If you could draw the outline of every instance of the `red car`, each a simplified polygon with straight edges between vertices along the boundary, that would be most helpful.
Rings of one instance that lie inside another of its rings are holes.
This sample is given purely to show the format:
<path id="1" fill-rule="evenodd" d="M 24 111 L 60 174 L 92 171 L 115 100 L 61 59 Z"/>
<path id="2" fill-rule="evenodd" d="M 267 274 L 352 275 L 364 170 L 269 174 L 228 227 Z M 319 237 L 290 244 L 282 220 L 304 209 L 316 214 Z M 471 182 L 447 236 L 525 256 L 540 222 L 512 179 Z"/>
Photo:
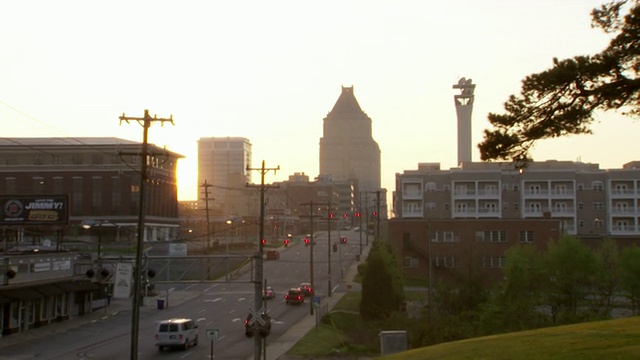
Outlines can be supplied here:
<path id="1" fill-rule="evenodd" d="M 284 297 L 287 305 L 291 304 L 295 304 L 298 305 L 303 303 L 304 301 L 304 295 L 301 289 L 297 288 L 290 288 L 288 292 Z"/>
<path id="2" fill-rule="evenodd" d="M 299 287 L 300 289 L 303 293 L 305 297 L 308 297 L 313 295 L 313 291 L 311 283 L 307 282 L 302 282 Z"/>

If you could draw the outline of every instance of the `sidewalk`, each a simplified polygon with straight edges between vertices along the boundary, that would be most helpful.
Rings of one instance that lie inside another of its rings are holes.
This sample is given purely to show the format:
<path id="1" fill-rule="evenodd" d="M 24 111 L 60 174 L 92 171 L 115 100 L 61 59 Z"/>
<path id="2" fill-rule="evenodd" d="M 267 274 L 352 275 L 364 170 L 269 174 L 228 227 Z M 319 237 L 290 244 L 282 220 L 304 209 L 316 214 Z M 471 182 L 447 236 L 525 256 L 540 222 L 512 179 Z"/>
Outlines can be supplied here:
<path id="1" fill-rule="evenodd" d="M 132 299 L 112 299 L 111 303 L 105 308 L 99 309 L 92 313 L 27 331 L 23 333 L 0 337 L 0 350 L 4 347 L 31 342 L 46 337 L 65 332 L 86 324 L 104 321 L 123 312 L 131 312 Z M 316 316 L 306 316 L 303 320 L 297 323 L 281 336 L 267 344 L 267 360 L 287 359 L 283 355 L 311 330 L 316 326 Z M 336 286 L 332 296 L 328 298 L 328 311 L 331 311 L 349 289 L 357 273 L 358 264 L 362 262 L 367 258 L 370 247 L 363 247 L 363 252 L 359 262 L 355 263 L 345 271 L 344 279 Z M 169 296 L 169 302 L 164 304 L 167 308 L 177 306 L 200 295 L 200 292 L 192 291 L 172 291 Z M 158 296 L 147 299 L 141 308 L 141 313 L 150 312 L 157 310 L 157 299 L 165 299 L 165 294 L 161 292 Z M 0 360 L 4 358 L 0 354 Z M 252 360 L 253 356 L 247 359 Z"/>

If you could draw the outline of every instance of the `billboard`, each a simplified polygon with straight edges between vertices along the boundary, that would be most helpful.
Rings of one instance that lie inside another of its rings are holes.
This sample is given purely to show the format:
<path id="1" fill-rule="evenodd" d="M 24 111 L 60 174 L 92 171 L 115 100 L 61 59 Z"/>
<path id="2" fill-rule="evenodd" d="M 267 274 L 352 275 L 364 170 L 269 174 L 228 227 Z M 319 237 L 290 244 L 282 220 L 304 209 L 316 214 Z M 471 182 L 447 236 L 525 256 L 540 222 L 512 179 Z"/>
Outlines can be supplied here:
<path id="1" fill-rule="evenodd" d="M 0 225 L 67 225 L 69 221 L 69 199 L 67 195 L 50 195 L 32 196 L 26 195 L 24 196 L 0 196 L 0 203 L 2 206 L 2 216 L 0 219 Z"/>

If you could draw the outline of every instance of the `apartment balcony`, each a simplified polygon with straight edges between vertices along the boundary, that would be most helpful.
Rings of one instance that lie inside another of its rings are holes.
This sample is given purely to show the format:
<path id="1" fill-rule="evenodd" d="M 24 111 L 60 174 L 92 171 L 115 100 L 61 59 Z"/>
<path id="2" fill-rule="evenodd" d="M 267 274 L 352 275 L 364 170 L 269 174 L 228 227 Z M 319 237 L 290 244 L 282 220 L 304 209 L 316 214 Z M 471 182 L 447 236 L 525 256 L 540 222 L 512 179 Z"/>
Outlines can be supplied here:
<path id="1" fill-rule="evenodd" d="M 502 215 L 498 209 L 484 208 L 480 208 L 476 209 L 476 208 L 469 207 L 465 209 L 453 209 L 453 217 L 456 218 L 498 218 Z"/>
<path id="2" fill-rule="evenodd" d="M 549 193 L 549 198 L 554 199 L 571 199 L 575 198 L 575 191 L 572 189 L 564 189 L 562 190 L 551 190 Z"/>
<path id="3" fill-rule="evenodd" d="M 615 207 L 611 209 L 611 214 L 617 216 L 629 216 L 631 217 L 638 216 L 639 213 L 637 209 L 631 208 L 615 208 Z"/>
<path id="4" fill-rule="evenodd" d="M 475 199 L 477 195 L 477 191 L 474 189 L 454 189 L 453 194 L 453 198 L 456 199 Z"/>
<path id="5" fill-rule="evenodd" d="M 402 193 L 402 196 L 403 200 L 422 200 L 423 198 L 423 192 L 421 191 L 406 191 Z"/>
<path id="6" fill-rule="evenodd" d="M 640 228 L 634 225 L 615 225 L 611 227 L 611 234 L 614 235 L 638 235 L 640 232 Z"/>
<path id="7" fill-rule="evenodd" d="M 610 192 L 610 198 L 615 199 L 632 199 L 637 198 L 640 194 L 640 189 L 636 191 L 637 190 L 629 189 L 612 189 Z"/>
<path id="8" fill-rule="evenodd" d="M 402 214 L 402 218 L 423 218 L 423 211 L 419 210 L 407 210 L 403 209 Z"/>
<path id="9" fill-rule="evenodd" d="M 538 190 L 524 190 L 523 193 L 525 198 L 534 199 L 548 199 L 550 195 L 549 191 L 545 189 L 540 189 Z"/>

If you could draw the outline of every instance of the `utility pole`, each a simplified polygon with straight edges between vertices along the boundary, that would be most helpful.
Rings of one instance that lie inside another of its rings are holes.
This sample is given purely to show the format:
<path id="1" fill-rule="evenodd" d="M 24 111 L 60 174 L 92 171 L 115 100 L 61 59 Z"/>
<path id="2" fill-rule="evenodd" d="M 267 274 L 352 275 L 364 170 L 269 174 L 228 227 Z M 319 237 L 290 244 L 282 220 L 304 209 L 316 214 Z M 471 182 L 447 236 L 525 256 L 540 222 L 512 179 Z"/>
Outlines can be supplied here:
<path id="1" fill-rule="evenodd" d="M 213 186 L 214 185 L 208 184 L 206 178 L 204 182 L 200 187 L 204 188 L 204 196 L 203 200 L 205 201 L 205 208 L 206 218 L 207 232 L 206 230 L 207 238 L 207 248 L 211 248 L 211 239 L 210 218 L 210 214 L 209 199 L 213 200 L 215 199 L 209 197 L 209 188 Z"/>
<path id="2" fill-rule="evenodd" d="M 254 283 L 254 288 L 255 292 L 254 297 L 254 306 L 256 313 L 260 314 L 260 310 L 262 306 L 263 266 L 264 252 L 263 253 L 264 245 L 264 226 L 265 204 L 264 194 L 268 188 L 276 188 L 279 186 L 269 186 L 264 184 L 265 176 L 269 171 L 273 171 L 275 173 L 280 169 L 280 165 L 276 168 L 265 168 L 265 162 L 263 159 L 261 168 L 251 168 L 247 165 L 246 170 L 249 171 L 254 170 L 260 172 L 261 176 L 261 182 L 259 186 L 247 184 L 247 187 L 258 187 L 260 191 L 260 211 L 259 228 L 258 251 L 255 256 L 256 266 L 256 271 Z M 260 360 L 261 356 L 266 360 L 266 343 L 264 347 L 262 342 L 266 342 L 266 339 L 256 335 L 254 343 L 254 360 Z"/>
<path id="3" fill-rule="evenodd" d="M 310 206 L 310 214 L 306 216 L 310 218 L 310 277 L 311 289 L 315 289 L 314 280 L 314 269 L 313 262 L 314 262 L 313 258 L 314 236 L 313 226 L 314 218 L 314 206 L 321 205 L 312 201 L 312 202 L 300 204 L 303 206 Z M 310 301 L 310 315 L 314 315 L 313 303 L 314 302 Z M 329 249 L 330 254 L 331 249 Z M 330 265 L 329 268 L 330 270 Z"/>
<path id="4" fill-rule="evenodd" d="M 139 322 L 142 274 L 141 268 L 145 218 L 145 185 L 147 180 L 148 150 L 148 130 L 153 122 L 159 122 L 162 124 L 169 121 L 173 126 L 173 118 L 159 118 L 155 115 L 151 117 L 148 110 L 144 110 L 144 117 L 126 117 L 124 113 L 120 118 L 120 125 L 122 122 L 137 121 L 143 128 L 143 135 L 142 150 L 140 156 L 140 167 L 139 207 L 135 264 L 134 265 L 134 290 L 132 316 L 130 359 L 135 360 L 138 358 L 138 342 Z"/>

